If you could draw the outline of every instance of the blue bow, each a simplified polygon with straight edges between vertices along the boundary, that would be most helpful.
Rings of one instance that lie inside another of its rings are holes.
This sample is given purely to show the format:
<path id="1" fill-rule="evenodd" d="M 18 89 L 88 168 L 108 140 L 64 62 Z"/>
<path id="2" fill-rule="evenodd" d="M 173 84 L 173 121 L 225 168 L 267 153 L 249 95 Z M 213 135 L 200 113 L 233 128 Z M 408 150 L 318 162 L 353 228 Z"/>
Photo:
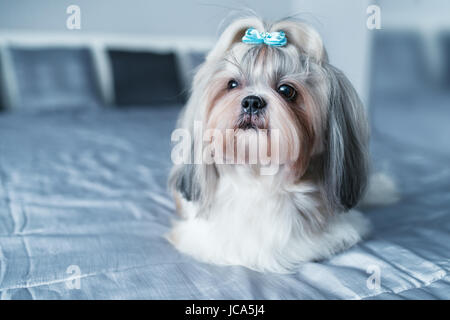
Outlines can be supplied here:
<path id="1" fill-rule="evenodd" d="M 267 45 L 275 46 L 279 47 L 281 46 L 285 46 L 287 42 L 287 39 L 283 31 L 268 33 L 270 32 L 265 32 L 259 33 L 255 28 L 248 28 L 242 40 L 242 42 L 249 44 L 261 44 L 263 43 Z"/>

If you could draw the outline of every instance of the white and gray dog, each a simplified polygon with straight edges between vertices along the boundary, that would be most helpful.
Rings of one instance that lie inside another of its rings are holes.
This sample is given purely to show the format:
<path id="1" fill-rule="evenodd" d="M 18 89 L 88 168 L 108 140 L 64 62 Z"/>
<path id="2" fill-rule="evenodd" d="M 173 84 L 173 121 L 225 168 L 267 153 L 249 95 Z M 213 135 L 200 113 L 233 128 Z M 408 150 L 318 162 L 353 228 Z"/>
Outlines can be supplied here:
<path id="1" fill-rule="evenodd" d="M 368 122 L 364 108 L 353 86 L 341 71 L 329 64 L 326 52 L 319 34 L 308 25 L 289 20 L 268 24 L 257 18 L 243 18 L 230 23 L 195 75 L 191 96 L 179 120 L 178 127 L 188 131 L 192 138 L 189 152 L 193 155 L 209 153 L 213 160 L 178 164 L 174 165 L 169 182 L 181 218 L 175 223 L 167 239 L 178 249 L 203 261 L 219 264 L 240 265 L 259 271 L 290 272 L 301 262 L 323 259 L 352 246 L 368 234 L 370 224 L 363 215 L 353 209 L 364 195 L 368 178 Z M 257 140 L 264 146 L 273 164 L 277 164 L 279 169 L 270 174 L 262 174 L 262 169 L 267 168 L 262 162 L 250 163 L 249 151 Z M 224 139 L 219 139 L 208 131 L 223 133 Z M 244 149 L 235 147 L 243 140 Z M 201 123 L 200 129 L 194 127 Z"/>

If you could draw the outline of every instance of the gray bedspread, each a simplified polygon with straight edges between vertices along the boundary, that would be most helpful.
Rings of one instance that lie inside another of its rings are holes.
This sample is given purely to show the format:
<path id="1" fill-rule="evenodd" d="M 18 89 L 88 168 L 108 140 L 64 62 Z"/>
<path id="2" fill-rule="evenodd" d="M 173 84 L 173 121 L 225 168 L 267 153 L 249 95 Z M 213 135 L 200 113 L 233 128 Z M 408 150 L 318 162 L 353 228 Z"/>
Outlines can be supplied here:
<path id="1" fill-rule="evenodd" d="M 374 232 L 368 240 L 326 261 L 304 264 L 293 275 L 263 274 L 240 267 L 221 267 L 198 262 L 178 252 L 163 238 L 174 216 L 174 205 L 167 192 L 166 181 L 170 165 L 170 136 L 179 107 L 173 106 L 160 108 L 132 108 L 122 111 L 112 109 L 70 112 L 47 112 L 36 114 L 0 114 L 0 297 L 5 299 L 311 299 L 450 298 L 450 172 L 449 168 L 450 150 L 440 147 L 426 149 L 426 140 L 401 141 L 378 125 L 374 132 L 372 146 L 375 169 L 384 171 L 396 178 L 402 199 L 393 205 L 363 209 L 374 225 Z M 389 115 L 388 128 L 396 128 L 395 112 L 404 115 L 400 109 Z M 373 280 L 379 275 L 380 283 Z"/>

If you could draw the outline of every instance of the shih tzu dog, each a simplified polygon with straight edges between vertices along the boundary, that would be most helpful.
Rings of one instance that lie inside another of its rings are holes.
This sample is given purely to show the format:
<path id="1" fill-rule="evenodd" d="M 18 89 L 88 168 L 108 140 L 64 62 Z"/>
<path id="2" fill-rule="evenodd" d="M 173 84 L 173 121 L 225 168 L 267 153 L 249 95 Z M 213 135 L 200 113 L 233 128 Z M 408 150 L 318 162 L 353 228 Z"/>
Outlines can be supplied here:
<path id="1" fill-rule="evenodd" d="M 258 271 L 291 272 L 301 262 L 323 259 L 352 246 L 369 233 L 369 223 L 361 214 L 353 209 L 363 196 L 368 178 L 368 122 L 364 108 L 353 86 L 341 71 L 329 64 L 326 51 L 318 33 L 306 24 L 287 20 L 270 25 L 256 18 L 245 18 L 233 22 L 223 33 L 194 78 L 192 93 L 177 126 L 189 134 L 191 141 L 183 157 L 185 161 L 174 166 L 169 181 L 181 219 L 176 221 L 167 239 L 179 250 L 205 262 L 227 265 L 241 265 Z M 252 161 L 251 151 L 257 150 L 256 161 Z"/>

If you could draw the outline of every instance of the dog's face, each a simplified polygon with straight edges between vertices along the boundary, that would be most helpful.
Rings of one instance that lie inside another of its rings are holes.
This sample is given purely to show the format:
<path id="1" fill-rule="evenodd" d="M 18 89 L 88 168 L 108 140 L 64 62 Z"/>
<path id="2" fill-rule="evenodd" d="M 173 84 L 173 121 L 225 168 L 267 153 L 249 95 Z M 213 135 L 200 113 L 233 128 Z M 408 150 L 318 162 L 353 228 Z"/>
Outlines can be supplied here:
<path id="1" fill-rule="evenodd" d="M 365 186 L 367 170 L 367 122 L 363 108 L 352 85 L 341 72 L 329 64 L 320 36 L 311 28 L 303 24 L 291 21 L 283 21 L 271 26 L 266 25 L 257 18 L 237 20 L 226 29 L 196 75 L 190 100 L 181 121 L 181 125 L 192 130 L 193 121 L 202 121 L 206 130 L 215 130 L 223 133 L 224 139 L 219 142 L 227 155 L 231 148 L 235 161 L 241 156 L 236 151 L 236 140 L 244 140 L 247 146 L 260 131 L 266 131 L 265 143 L 269 148 L 272 158 L 287 169 L 290 182 L 299 181 L 309 169 L 318 180 L 329 208 L 344 210 L 353 207 L 362 195 Z M 173 177 L 176 185 L 187 185 L 201 195 L 203 189 L 212 190 L 214 186 L 204 186 L 219 178 L 211 179 L 211 169 L 207 175 L 204 166 L 179 167 Z M 279 47 L 263 44 L 248 44 L 240 41 L 250 26 L 261 32 L 285 31 L 287 44 Z M 194 145 L 204 144 L 204 139 L 194 133 Z M 232 129 L 231 137 L 224 132 Z M 219 143 L 210 138 L 209 144 Z"/>
<path id="2" fill-rule="evenodd" d="M 224 130 L 233 128 L 235 140 L 253 141 L 249 137 L 255 136 L 259 130 L 267 130 L 267 144 L 272 147 L 267 151 L 278 150 L 278 159 L 271 159 L 287 165 L 297 174 L 305 171 L 311 156 L 320 152 L 324 148 L 322 139 L 326 117 L 326 103 L 322 100 L 327 98 L 327 79 L 318 66 L 313 66 L 309 58 L 292 45 L 280 48 L 263 45 L 251 45 L 237 42 L 227 51 L 221 60 L 209 66 L 210 80 L 205 89 L 208 94 L 205 116 L 206 128 Z M 223 139 L 224 144 L 230 149 L 230 141 Z M 278 135 L 272 135 L 273 130 L 278 130 Z M 314 102 L 314 97 L 320 100 Z M 236 160 L 240 158 L 238 153 Z"/>

